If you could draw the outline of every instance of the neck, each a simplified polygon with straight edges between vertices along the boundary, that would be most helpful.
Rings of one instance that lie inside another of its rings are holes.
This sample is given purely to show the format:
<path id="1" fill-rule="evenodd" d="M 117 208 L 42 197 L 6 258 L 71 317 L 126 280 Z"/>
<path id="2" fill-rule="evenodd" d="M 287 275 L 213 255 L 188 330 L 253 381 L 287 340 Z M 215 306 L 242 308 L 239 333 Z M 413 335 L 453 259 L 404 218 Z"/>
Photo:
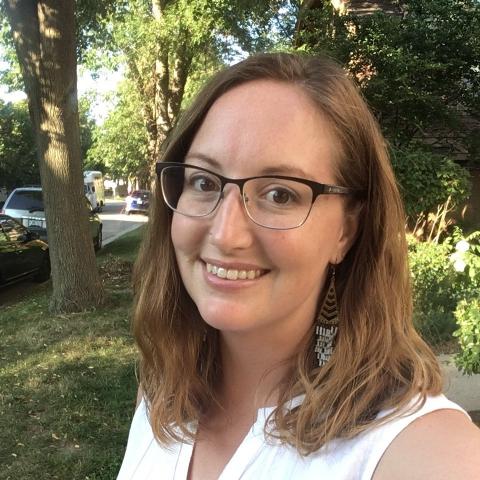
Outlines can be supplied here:
<path id="1" fill-rule="evenodd" d="M 235 333 L 228 333 L 222 332 L 220 339 L 221 357 L 223 377 L 222 385 L 219 392 L 222 403 L 225 408 L 248 408 L 256 410 L 261 407 L 277 405 L 278 401 L 278 386 L 290 369 L 300 342 L 298 341 L 293 344 L 284 340 L 278 342 L 273 338 L 263 335 L 252 336 Z"/>

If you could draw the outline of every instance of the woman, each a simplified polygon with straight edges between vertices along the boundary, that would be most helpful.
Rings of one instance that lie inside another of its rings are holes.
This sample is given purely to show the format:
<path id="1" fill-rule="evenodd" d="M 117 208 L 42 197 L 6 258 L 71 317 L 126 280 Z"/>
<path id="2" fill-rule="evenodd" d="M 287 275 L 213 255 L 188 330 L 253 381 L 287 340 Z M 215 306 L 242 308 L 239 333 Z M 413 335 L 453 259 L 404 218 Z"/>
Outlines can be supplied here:
<path id="1" fill-rule="evenodd" d="M 339 67 L 324 59 L 287 54 L 262 54 L 248 59 L 218 74 L 203 90 L 183 116 L 165 148 L 162 160 L 156 167 L 159 179 L 149 229 L 136 269 L 137 292 L 134 329 L 141 356 L 139 406 L 135 414 L 119 479 L 314 479 L 477 478 L 480 464 L 476 457 L 480 435 L 461 409 L 441 395 L 441 378 L 436 358 L 412 328 L 410 289 L 402 205 L 381 134 L 371 113 L 350 81 Z"/>

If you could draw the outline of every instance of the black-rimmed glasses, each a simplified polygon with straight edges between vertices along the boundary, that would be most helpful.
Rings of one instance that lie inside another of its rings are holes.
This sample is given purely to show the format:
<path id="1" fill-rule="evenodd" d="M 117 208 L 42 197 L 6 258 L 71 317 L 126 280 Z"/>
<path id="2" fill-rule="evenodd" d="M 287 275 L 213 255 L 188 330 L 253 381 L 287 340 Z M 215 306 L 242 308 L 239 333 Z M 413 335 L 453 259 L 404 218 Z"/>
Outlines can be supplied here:
<path id="1" fill-rule="evenodd" d="M 234 184 L 239 187 L 244 206 L 248 216 L 254 223 L 267 228 L 283 230 L 300 227 L 306 220 L 317 197 L 324 194 L 337 194 L 346 195 L 355 193 L 355 190 L 344 187 L 324 184 L 309 180 L 295 177 L 277 175 L 259 176 L 237 179 L 228 178 L 201 167 L 181 163 L 164 162 L 156 164 L 156 172 L 159 178 L 164 200 L 170 209 L 180 214 L 191 217 L 202 217 L 207 216 L 214 212 L 224 195 L 223 191 L 227 184 Z"/>

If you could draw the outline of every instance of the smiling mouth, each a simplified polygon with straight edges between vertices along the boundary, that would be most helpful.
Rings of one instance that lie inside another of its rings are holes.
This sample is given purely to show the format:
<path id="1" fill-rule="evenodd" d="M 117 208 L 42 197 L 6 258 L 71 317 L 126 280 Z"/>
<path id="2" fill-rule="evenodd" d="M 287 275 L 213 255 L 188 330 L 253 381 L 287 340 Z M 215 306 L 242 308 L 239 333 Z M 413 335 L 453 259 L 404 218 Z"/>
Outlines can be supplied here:
<path id="1" fill-rule="evenodd" d="M 253 270 L 245 270 L 229 269 L 211 264 L 212 263 L 206 263 L 207 272 L 212 274 L 220 278 L 234 281 L 237 280 L 253 280 L 262 276 L 265 272 L 261 270 L 257 269 Z"/>

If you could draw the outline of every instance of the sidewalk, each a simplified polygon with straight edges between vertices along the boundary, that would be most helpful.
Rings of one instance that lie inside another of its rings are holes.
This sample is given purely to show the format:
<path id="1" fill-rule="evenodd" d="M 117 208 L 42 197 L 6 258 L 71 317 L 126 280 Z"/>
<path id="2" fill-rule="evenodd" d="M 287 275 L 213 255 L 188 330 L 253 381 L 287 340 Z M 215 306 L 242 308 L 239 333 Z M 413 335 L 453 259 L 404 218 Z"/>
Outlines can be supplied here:
<path id="1" fill-rule="evenodd" d="M 472 375 L 463 375 L 456 367 L 453 359 L 454 355 L 448 355 L 445 354 L 437 356 L 441 366 L 444 378 L 444 394 L 451 400 L 457 403 L 467 411 L 480 411 L 480 374 Z"/>

